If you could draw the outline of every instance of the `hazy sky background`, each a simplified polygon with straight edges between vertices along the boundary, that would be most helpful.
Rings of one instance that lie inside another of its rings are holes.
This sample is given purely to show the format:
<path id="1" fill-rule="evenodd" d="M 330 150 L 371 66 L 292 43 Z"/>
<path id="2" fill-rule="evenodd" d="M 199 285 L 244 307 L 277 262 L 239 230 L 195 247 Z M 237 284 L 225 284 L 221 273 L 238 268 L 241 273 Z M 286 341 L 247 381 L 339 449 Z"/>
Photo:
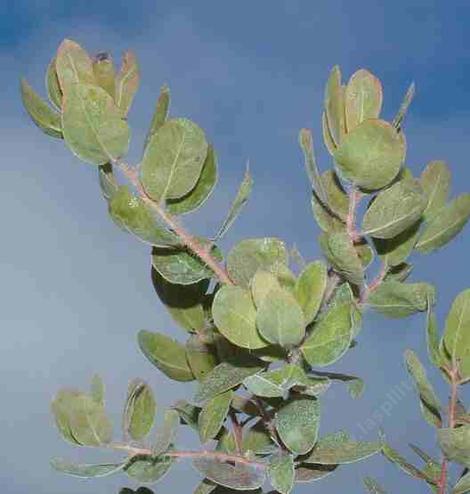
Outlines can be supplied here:
<path id="1" fill-rule="evenodd" d="M 415 79 L 418 93 L 405 127 L 409 145 L 407 162 L 417 174 L 430 159 L 447 159 L 453 170 L 453 193 L 469 191 L 470 76 L 470 3 L 465 0 L 369 0 L 203 1 L 195 2 L 146 0 L 80 1 L 3 0 L 0 4 L 0 55 L 2 83 L 0 122 L 3 157 L 0 200 L 3 219 L 2 293 L 0 363 L 1 415 L 0 485 L 4 494 L 56 494 L 117 493 L 121 486 L 137 486 L 124 476 L 84 482 L 52 472 L 47 461 L 53 456 L 85 460 L 94 453 L 64 444 L 52 424 L 48 405 L 53 394 L 62 386 L 85 387 L 96 370 L 106 379 L 109 408 L 118 426 L 128 380 L 138 376 L 150 381 L 159 398 L 160 408 L 189 393 L 190 387 L 169 382 L 138 353 L 136 331 L 143 328 L 175 334 L 179 331 L 159 305 L 150 283 L 148 249 L 117 229 L 108 218 L 97 184 L 96 170 L 75 160 L 60 141 L 47 138 L 29 122 L 18 97 L 18 77 L 24 75 L 43 94 L 44 68 L 63 37 L 75 39 L 92 52 L 112 49 L 116 59 L 128 46 L 137 52 L 142 70 L 142 85 L 129 119 L 134 133 L 131 156 L 137 160 L 159 88 L 166 81 L 173 91 L 172 115 L 192 117 L 207 131 L 219 154 L 220 185 L 203 212 L 186 221 L 194 232 L 210 234 L 221 221 L 249 158 L 255 180 L 253 199 L 224 242 L 225 249 L 246 236 L 278 236 L 298 245 L 307 260 L 320 256 L 316 241 L 319 232 L 309 210 L 309 189 L 297 144 L 298 128 L 309 125 L 314 130 L 319 163 L 324 168 L 331 163 L 321 141 L 320 124 L 323 87 L 331 66 L 340 63 L 346 78 L 359 67 L 369 68 L 383 80 L 385 95 L 384 118 L 392 118 L 410 81 Z M 321 429 L 323 433 L 344 428 L 357 436 L 375 437 L 380 427 L 403 453 L 409 440 L 435 453 L 433 430 L 422 421 L 414 391 L 390 406 L 390 391 L 409 388 L 401 357 L 405 348 L 417 348 L 425 361 L 423 315 L 398 321 L 389 321 L 371 313 L 367 315 L 358 345 L 336 368 L 365 377 L 367 388 L 362 399 L 353 401 L 339 384 L 325 399 Z M 437 311 L 441 324 L 454 296 L 469 285 L 469 229 L 439 253 L 417 257 L 413 279 L 437 283 L 439 298 Z M 344 468 L 328 479 L 298 488 L 295 492 L 362 493 L 362 476 L 375 475 L 390 492 L 423 492 L 424 487 L 378 457 Z M 188 463 L 182 463 L 156 488 L 157 492 L 190 492 L 198 478 Z M 447 390 L 435 372 L 430 371 L 444 400 Z M 182 445 L 192 445 L 190 436 L 182 435 Z M 392 410 L 377 420 L 381 408 Z M 375 428 L 365 432 L 373 416 Z"/>

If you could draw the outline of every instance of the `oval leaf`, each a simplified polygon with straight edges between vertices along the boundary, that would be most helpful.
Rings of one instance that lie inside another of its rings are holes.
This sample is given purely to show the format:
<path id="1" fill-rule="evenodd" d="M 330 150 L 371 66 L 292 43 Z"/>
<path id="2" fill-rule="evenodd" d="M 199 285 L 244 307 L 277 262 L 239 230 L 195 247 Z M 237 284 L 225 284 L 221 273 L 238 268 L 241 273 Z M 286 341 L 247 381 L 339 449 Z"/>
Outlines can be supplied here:
<path id="1" fill-rule="evenodd" d="M 450 189 L 451 174 L 449 168 L 445 162 L 441 161 L 431 161 L 423 171 L 420 178 L 420 182 L 428 201 L 424 214 L 425 219 L 428 220 L 432 218 L 446 203 Z"/>
<path id="2" fill-rule="evenodd" d="M 226 418 L 230 408 L 230 404 L 234 393 L 230 390 L 216 396 L 204 404 L 198 419 L 199 436 L 202 443 L 204 443 L 215 437 L 219 432 Z"/>
<path id="3" fill-rule="evenodd" d="M 316 261 L 307 265 L 303 270 L 296 281 L 295 292 L 295 296 L 303 311 L 306 323 L 309 324 L 314 320 L 320 308 L 326 288 L 327 280 L 327 267 L 322 261 Z"/>
<path id="4" fill-rule="evenodd" d="M 133 440 L 141 440 L 149 433 L 154 423 L 156 408 L 155 400 L 151 389 L 146 383 L 140 380 L 135 380 L 130 383 L 124 413 L 123 424 L 124 432 L 130 436 Z"/>

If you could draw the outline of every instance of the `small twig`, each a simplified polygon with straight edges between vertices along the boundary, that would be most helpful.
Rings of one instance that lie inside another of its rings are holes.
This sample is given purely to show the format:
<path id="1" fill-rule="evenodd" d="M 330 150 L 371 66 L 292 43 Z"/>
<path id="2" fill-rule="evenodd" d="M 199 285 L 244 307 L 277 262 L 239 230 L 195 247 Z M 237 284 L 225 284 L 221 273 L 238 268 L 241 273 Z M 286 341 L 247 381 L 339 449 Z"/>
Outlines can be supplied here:
<path id="1" fill-rule="evenodd" d="M 177 222 L 172 216 L 168 214 L 162 206 L 154 201 L 149 197 L 141 183 L 136 169 L 120 161 L 116 161 L 112 163 L 119 168 L 129 181 L 133 184 L 144 203 L 154 210 L 159 217 L 170 227 L 181 240 L 183 244 L 204 262 L 214 273 L 221 283 L 230 285 L 233 284 L 227 272 L 210 253 L 211 247 L 204 245 L 181 226 Z"/>
<path id="2" fill-rule="evenodd" d="M 389 269 L 388 265 L 383 263 L 380 271 L 377 276 L 373 279 L 369 285 L 365 284 L 361 294 L 360 301 L 361 304 L 365 303 L 370 293 L 377 289 L 384 280 L 384 279 L 387 274 Z"/>
<path id="3" fill-rule="evenodd" d="M 451 381 L 451 393 L 448 410 L 448 427 L 452 429 L 456 427 L 456 414 L 458 399 L 458 389 L 460 377 L 458 367 L 454 361 L 451 369 L 445 369 Z M 441 467 L 441 473 L 438 482 L 438 494 L 446 494 L 447 481 L 448 463 L 447 458 L 444 458 Z"/>
<path id="4" fill-rule="evenodd" d="M 232 455 L 215 451 L 169 451 L 160 455 L 162 456 L 178 458 L 211 458 L 223 462 L 244 464 L 260 468 L 265 468 L 266 465 L 262 462 L 247 458 L 243 456 L 236 455 Z M 126 444 L 114 443 L 108 445 L 110 449 L 125 451 L 132 457 L 137 456 L 152 456 L 153 454 L 152 449 L 134 447 Z"/>

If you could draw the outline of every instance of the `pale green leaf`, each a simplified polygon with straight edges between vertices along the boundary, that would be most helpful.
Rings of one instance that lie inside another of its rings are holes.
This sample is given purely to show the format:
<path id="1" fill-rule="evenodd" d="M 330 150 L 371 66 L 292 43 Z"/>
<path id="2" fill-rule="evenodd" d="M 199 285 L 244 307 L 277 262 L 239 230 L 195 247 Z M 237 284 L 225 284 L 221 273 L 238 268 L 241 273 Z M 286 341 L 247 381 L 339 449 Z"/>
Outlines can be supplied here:
<path id="1" fill-rule="evenodd" d="M 464 476 L 463 475 L 455 485 L 452 491 L 452 494 L 465 494 L 469 492 L 470 492 L 470 472 L 467 472 Z"/>
<path id="2" fill-rule="evenodd" d="M 413 225 L 394 237 L 389 239 L 384 239 L 374 238 L 373 241 L 378 254 L 381 258 L 384 264 L 390 267 L 396 267 L 405 262 L 411 254 L 416 244 L 419 233 L 420 222 L 418 221 Z"/>
<path id="3" fill-rule="evenodd" d="M 347 464 L 359 461 L 369 457 L 381 451 L 382 446 L 381 442 L 355 441 L 346 433 L 341 431 L 320 438 L 311 452 L 308 456 L 302 459 L 302 463 L 329 465 Z"/>
<path id="4" fill-rule="evenodd" d="M 392 448 L 388 444 L 384 444 L 382 448 L 382 452 L 385 457 L 390 461 L 399 467 L 402 471 L 411 476 L 415 478 L 424 480 L 432 484 L 434 480 L 430 477 L 424 471 L 420 470 L 410 463 L 402 456 L 398 452 Z"/>
<path id="5" fill-rule="evenodd" d="M 219 432 L 226 418 L 229 411 L 231 402 L 233 395 L 233 391 L 229 390 L 214 397 L 205 403 L 199 415 L 198 421 L 199 435 L 201 443 L 205 443 L 216 436 Z"/>
<path id="6" fill-rule="evenodd" d="M 238 286 L 227 286 L 222 287 L 215 295 L 212 307 L 212 313 L 215 324 L 220 333 L 224 335 L 230 342 L 242 348 L 255 349 L 267 346 L 267 342 L 262 339 L 258 332 L 256 325 L 256 310 L 250 293 L 248 290 Z"/>
<path id="7" fill-rule="evenodd" d="M 128 51 L 124 53 L 121 66 L 115 80 L 115 98 L 116 104 L 124 116 L 128 114 L 139 85 L 140 78 L 137 60 L 134 53 Z"/>
<path id="8" fill-rule="evenodd" d="M 169 199 L 176 199 L 181 198 L 187 194 L 194 188 L 200 177 L 207 154 L 208 146 L 203 130 L 188 119 L 179 118 L 169 120 L 160 127 L 151 138 L 145 150 L 140 167 L 140 176 L 142 184 L 149 196 L 157 202 Z"/>
<path id="9" fill-rule="evenodd" d="M 295 296 L 303 311 L 306 324 L 310 324 L 315 318 L 320 308 L 326 288 L 327 282 L 327 267 L 322 261 L 315 261 L 307 265 L 300 274 L 296 282 L 295 291 Z"/>
<path id="10" fill-rule="evenodd" d="M 358 285 L 362 284 L 364 276 L 364 272 L 362 262 L 351 240 L 345 231 L 338 231 L 322 234 L 319 238 L 319 244 L 325 256 L 334 269 L 352 283 Z"/>
<path id="11" fill-rule="evenodd" d="M 415 95 L 415 84 L 416 83 L 412 82 L 406 92 L 403 100 L 397 113 L 392 122 L 393 126 L 399 131 L 401 131 L 402 123 L 406 115 L 410 105 Z"/>
<path id="12" fill-rule="evenodd" d="M 95 78 L 97 84 L 102 88 L 114 99 L 115 97 L 115 78 L 116 76 L 114 64 L 112 58 L 109 53 L 100 53 L 93 58 L 93 70 Z"/>
<path id="13" fill-rule="evenodd" d="M 145 146 L 146 146 L 152 137 L 157 131 L 167 120 L 169 115 L 170 101 L 170 89 L 166 84 L 161 87 L 159 96 L 156 105 L 149 130 L 146 137 Z"/>
<path id="14" fill-rule="evenodd" d="M 116 223 L 127 231 L 146 243 L 152 245 L 162 247 L 181 245 L 181 241 L 174 233 L 169 231 L 160 223 L 155 215 L 146 203 L 139 197 L 131 193 L 128 187 L 124 186 L 119 186 L 109 201 L 109 214 Z"/>
<path id="15" fill-rule="evenodd" d="M 424 218 L 427 220 L 431 219 L 441 208 L 445 206 L 449 194 L 450 188 L 451 176 L 450 169 L 444 161 L 431 161 L 422 172 L 420 179 L 422 187 L 427 197 L 428 201 L 424 214 Z"/>
<path id="16" fill-rule="evenodd" d="M 345 94 L 345 107 L 346 127 L 348 132 L 367 119 L 374 119 L 379 118 L 383 99 L 382 86 L 380 80 L 371 73 L 364 69 L 360 69 L 352 75 L 346 87 Z"/>
<path id="17" fill-rule="evenodd" d="M 320 415 L 320 405 L 318 400 L 314 398 L 302 397 L 303 398 L 293 399 L 284 404 L 276 413 L 274 423 L 277 431 L 282 441 L 289 450 L 295 454 L 306 454 L 312 449 L 317 440 Z"/>
<path id="18" fill-rule="evenodd" d="M 193 335 L 187 340 L 186 347 L 186 354 L 189 365 L 196 379 L 201 380 L 217 365 L 218 361 L 215 346 L 209 338 L 199 334 L 197 335 Z"/>
<path id="19" fill-rule="evenodd" d="M 467 424 L 454 429 L 448 428 L 438 429 L 437 434 L 439 445 L 448 459 L 470 468 L 470 425 Z"/>
<path id="20" fill-rule="evenodd" d="M 454 301 L 447 317 L 443 340 L 445 348 L 451 360 L 456 363 L 458 368 L 461 379 L 465 381 L 470 379 L 470 289 L 466 289 L 457 296 Z"/>
<path id="21" fill-rule="evenodd" d="M 345 126 L 344 95 L 344 87 L 341 82 L 341 72 L 339 66 L 334 66 L 330 73 L 325 90 L 324 103 L 327 123 L 333 142 L 338 146 L 341 142 L 346 131 Z"/>
<path id="22" fill-rule="evenodd" d="M 439 347 L 439 328 L 436 316 L 432 309 L 432 305 L 430 303 L 427 310 L 426 327 L 426 337 L 428 356 L 431 362 L 437 367 L 441 367 L 443 363 L 443 359 Z"/>
<path id="23" fill-rule="evenodd" d="M 271 457 L 267 470 L 267 474 L 272 487 L 278 492 L 282 494 L 289 494 L 293 488 L 295 476 L 294 463 L 292 455 L 291 455 L 281 451 Z"/>
<path id="24" fill-rule="evenodd" d="M 305 321 L 302 309 L 293 295 L 285 290 L 280 288 L 276 289 L 272 289 L 264 298 L 260 304 L 256 313 L 256 327 L 263 338 L 271 343 L 287 348 L 292 347 L 300 343 L 305 335 Z"/>
<path id="25" fill-rule="evenodd" d="M 400 180 L 387 189 L 379 193 L 375 198 L 369 207 L 364 217 L 362 227 L 363 234 L 382 239 L 390 239 L 400 234 L 410 227 L 420 219 L 427 203 L 427 199 L 417 181 L 405 180 Z"/>
<path id="26" fill-rule="evenodd" d="M 211 278 L 213 274 L 212 270 L 198 257 L 187 249 L 154 248 L 152 251 L 152 265 L 159 274 L 169 282 L 174 284 L 191 285 L 196 283 L 202 280 Z M 213 257 L 218 261 L 222 261 L 222 256 L 219 249 L 214 245 L 211 252 Z M 204 239 L 198 239 L 199 243 L 203 245 L 209 242 Z"/>
<path id="27" fill-rule="evenodd" d="M 91 396 L 94 401 L 101 406 L 104 407 L 104 402 L 105 388 L 104 383 L 101 377 L 97 373 L 92 378 L 91 384 L 90 391 Z"/>
<path id="28" fill-rule="evenodd" d="M 236 195 L 224 220 L 215 237 L 215 240 L 222 238 L 237 218 L 248 200 L 252 190 L 253 184 L 253 180 L 250 172 L 248 166 L 247 166 L 244 177 L 240 185 Z"/>
<path id="29" fill-rule="evenodd" d="M 428 298 L 433 305 L 435 301 L 435 288 L 431 285 L 427 283 L 403 283 L 391 280 L 382 282 L 377 288 L 370 293 L 367 300 L 367 304 L 376 310 L 389 317 L 396 318 L 406 317 L 416 312 L 422 312 L 426 310 L 428 306 Z"/>
<path id="30" fill-rule="evenodd" d="M 48 135 L 58 138 L 62 138 L 62 126 L 60 114 L 49 106 L 47 102 L 43 101 L 28 83 L 25 79 L 21 79 L 21 94 L 24 107 L 35 124 Z"/>
<path id="31" fill-rule="evenodd" d="M 138 455 L 131 458 L 125 467 L 125 471 L 128 476 L 142 483 L 154 483 L 162 479 L 169 470 L 175 461 L 175 458 L 166 456 L 155 457 Z"/>
<path id="32" fill-rule="evenodd" d="M 58 458 L 51 459 L 51 467 L 62 473 L 76 477 L 83 478 L 96 478 L 109 476 L 122 470 L 126 465 L 126 463 L 117 463 L 113 464 L 109 463 L 99 464 L 77 464 Z"/>
<path id="33" fill-rule="evenodd" d="M 337 147 L 335 142 L 334 141 L 330 131 L 327 119 L 326 113 L 325 110 L 322 114 L 322 129 L 323 139 L 326 147 L 331 156 L 332 155 L 333 155 Z"/>
<path id="34" fill-rule="evenodd" d="M 363 480 L 365 486 L 367 490 L 370 494 L 386 494 L 386 491 L 379 485 L 377 481 L 370 477 L 365 477 Z"/>
<path id="35" fill-rule="evenodd" d="M 223 362 L 216 366 L 199 384 L 194 399 L 196 403 L 202 403 L 218 395 L 238 386 L 249 376 L 257 373 L 262 370 L 265 366 L 257 364 L 255 360 L 254 362 Z"/>
<path id="36" fill-rule="evenodd" d="M 225 462 L 215 458 L 210 458 L 200 457 L 193 460 L 194 467 L 205 477 L 219 485 L 237 490 L 254 490 L 259 488 L 265 483 L 265 470 L 264 466 L 260 466 L 256 463 L 236 462 L 234 464 Z"/>
<path id="37" fill-rule="evenodd" d="M 162 334 L 145 331 L 138 332 L 138 341 L 140 349 L 150 362 L 171 379 L 178 381 L 193 381 L 194 377 L 186 359 L 186 350 L 184 346 L 176 341 Z"/>
<path id="38" fill-rule="evenodd" d="M 174 442 L 179 424 L 180 418 L 178 411 L 171 409 L 167 409 L 164 414 L 164 420 L 162 425 L 158 429 L 155 441 L 152 447 L 152 451 L 153 455 L 158 456 L 166 452 Z"/>
<path id="39" fill-rule="evenodd" d="M 67 96 L 69 90 L 74 84 L 81 83 L 95 85 L 96 81 L 93 70 L 92 61 L 87 52 L 78 44 L 71 40 L 65 39 L 61 44 L 58 49 L 55 61 L 55 68 L 62 93 Z"/>
<path id="40" fill-rule="evenodd" d="M 279 282 L 277 277 L 273 274 L 267 271 L 262 270 L 258 270 L 253 277 L 250 284 L 251 294 L 256 307 L 259 308 L 266 297 L 271 290 L 280 290 L 281 286 Z"/>
<path id="41" fill-rule="evenodd" d="M 340 359 L 348 349 L 351 342 L 353 325 L 352 327 L 351 305 L 347 303 L 329 309 L 323 318 L 314 326 L 312 331 L 301 347 L 302 354 L 308 363 L 312 366 L 316 366 L 321 367 L 330 365 Z"/>
<path id="42" fill-rule="evenodd" d="M 341 176 L 351 181 L 357 186 L 367 190 L 376 190 L 389 185 L 398 174 L 405 157 L 406 150 L 404 141 L 397 132 L 395 128 L 385 121 L 370 119 L 360 124 L 345 137 L 341 145 L 336 151 L 334 157 Z"/>
<path id="43" fill-rule="evenodd" d="M 452 240 L 464 227 L 470 217 L 470 194 L 461 194 L 456 198 L 433 215 L 432 219 L 427 223 L 416 245 L 416 249 L 423 253 L 428 253 L 436 250 L 442 247 Z"/>
<path id="44" fill-rule="evenodd" d="M 126 154 L 128 149 L 130 136 L 129 128 L 125 120 L 109 94 L 99 87 L 82 83 L 78 83 L 71 86 L 64 96 L 62 120 L 63 133 L 64 139 L 74 154 L 83 161 L 97 165 L 101 165 L 109 161 L 114 161 Z"/>
<path id="45" fill-rule="evenodd" d="M 211 194 L 217 181 L 217 156 L 215 151 L 211 145 L 209 145 L 206 158 L 199 178 L 193 189 L 184 196 L 178 199 L 167 200 L 167 210 L 171 213 L 176 215 L 185 214 L 193 211 L 202 206 Z"/>
<path id="46" fill-rule="evenodd" d="M 150 387 L 143 381 L 136 379 L 129 384 L 128 393 L 124 411 L 123 424 L 124 433 L 134 440 L 140 440 L 147 436 L 153 426 L 156 410 L 156 405 L 154 396 Z"/>
<path id="47" fill-rule="evenodd" d="M 62 104 L 62 93 L 59 82 L 56 69 L 56 57 L 54 57 L 49 64 L 47 69 L 45 81 L 46 85 L 47 92 L 49 99 L 56 109 L 60 111 Z"/>
<path id="48" fill-rule="evenodd" d="M 306 483 L 315 481 L 320 480 L 326 477 L 336 470 L 337 466 L 325 465 L 320 465 L 306 464 L 300 463 L 296 465 L 295 474 L 295 482 L 302 483 Z"/>
<path id="49" fill-rule="evenodd" d="M 426 410 L 424 413 L 424 418 L 432 425 L 438 427 L 442 427 L 442 420 L 440 412 L 441 408 L 441 405 L 437 396 L 432 386 L 427 377 L 426 372 L 417 355 L 409 349 L 405 353 L 405 363 L 408 371 L 413 380 L 415 386 L 419 395 L 420 403 L 421 401 L 422 410 Z"/>

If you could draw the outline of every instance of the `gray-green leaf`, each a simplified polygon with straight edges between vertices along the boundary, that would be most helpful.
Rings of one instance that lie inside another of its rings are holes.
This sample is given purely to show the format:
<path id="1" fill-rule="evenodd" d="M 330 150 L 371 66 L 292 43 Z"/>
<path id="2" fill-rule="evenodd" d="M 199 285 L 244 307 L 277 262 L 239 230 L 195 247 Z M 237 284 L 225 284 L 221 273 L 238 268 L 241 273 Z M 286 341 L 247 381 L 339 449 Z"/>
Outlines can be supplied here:
<path id="1" fill-rule="evenodd" d="M 128 393 L 124 411 L 123 424 L 123 428 L 126 435 L 128 434 L 133 440 L 142 440 L 150 431 L 154 422 L 156 410 L 156 405 L 154 396 L 150 387 L 143 381 L 136 379 L 129 384 Z"/>
<path id="2" fill-rule="evenodd" d="M 278 492 L 282 494 L 289 494 L 294 486 L 295 473 L 294 466 L 294 461 L 292 455 L 291 455 L 281 451 L 271 457 L 267 470 L 267 474 L 272 487 Z"/>
<path id="3" fill-rule="evenodd" d="M 447 428 L 442 428 L 437 431 L 438 442 L 442 450 L 448 459 L 456 462 L 470 468 L 470 425 L 464 425 L 455 429 Z"/>
<path id="4" fill-rule="evenodd" d="M 51 460 L 51 466 L 56 470 L 62 473 L 76 477 L 83 478 L 91 478 L 106 477 L 122 470 L 126 465 L 126 463 L 117 463 L 113 464 L 109 463 L 99 464 L 76 464 L 60 458 L 55 458 Z"/>
<path id="5" fill-rule="evenodd" d="M 422 172 L 420 179 L 421 185 L 427 197 L 428 201 L 424 214 L 425 219 L 428 220 L 432 218 L 446 203 L 449 194 L 450 188 L 451 175 L 450 170 L 446 163 L 442 161 L 431 161 Z"/>
<path id="6" fill-rule="evenodd" d="M 133 52 L 129 51 L 124 53 L 121 67 L 116 77 L 115 100 L 117 105 L 120 109 L 124 116 L 126 116 L 130 109 L 133 100 L 138 89 L 140 78 L 137 60 Z"/>
<path id="7" fill-rule="evenodd" d="M 320 308 L 326 288 L 327 282 L 327 267 L 322 261 L 315 261 L 307 265 L 300 274 L 296 282 L 295 289 L 295 296 L 303 311 L 306 324 L 310 324 L 315 318 Z"/>
<path id="8" fill-rule="evenodd" d="M 229 390 L 214 397 L 205 403 L 199 415 L 198 423 L 199 433 L 201 443 L 205 443 L 216 436 L 219 432 L 226 418 L 230 408 L 230 404 L 233 396 L 233 391 Z"/>
<path id="9" fill-rule="evenodd" d="M 152 451 L 153 455 L 158 456 L 166 452 L 174 442 L 179 424 L 180 418 L 178 411 L 173 409 L 169 409 L 165 411 L 163 424 L 158 429 L 154 445 L 153 444 Z"/>

